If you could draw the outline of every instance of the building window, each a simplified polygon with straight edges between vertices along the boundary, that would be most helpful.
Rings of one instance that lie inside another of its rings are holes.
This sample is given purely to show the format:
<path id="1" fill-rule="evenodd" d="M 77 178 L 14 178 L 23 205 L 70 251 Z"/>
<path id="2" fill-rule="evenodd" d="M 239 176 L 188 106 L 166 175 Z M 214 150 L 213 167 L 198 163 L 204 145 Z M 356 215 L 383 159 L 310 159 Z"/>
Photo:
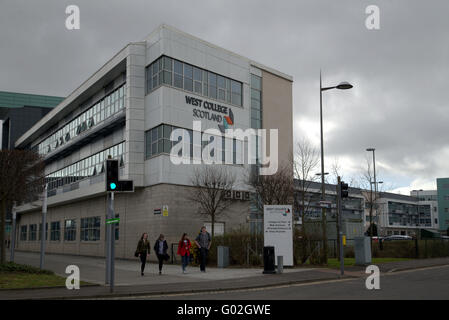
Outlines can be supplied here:
<path id="1" fill-rule="evenodd" d="M 53 241 L 60 241 L 60 222 L 58 221 L 54 222 L 51 222 L 50 236 L 50 240 Z"/>
<path id="2" fill-rule="evenodd" d="M 96 103 L 87 110 L 82 113 L 58 130 L 38 144 L 37 149 L 38 153 L 44 155 L 54 150 L 85 131 L 99 124 L 109 117 L 120 111 L 124 108 L 125 94 L 125 84 L 122 85 Z"/>
<path id="3" fill-rule="evenodd" d="M 27 239 L 27 225 L 23 225 L 25 226 L 21 226 L 20 235 L 20 240 L 22 241 L 26 241 Z"/>
<path id="4" fill-rule="evenodd" d="M 73 183 L 86 178 L 100 174 L 104 172 L 104 162 L 110 154 L 112 158 L 119 160 L 119 166 L 123 168 L 124 164 L 125 143 L 123 142 L 90 156 L 67 167 L 61 169 L 46 176 L 46 181 L 48 184 L 48 190 L 56 189 L 65 185 Z"/>
<path id="5" fill-rule="evenodd" d="M 30 229 L 29 240 L 32 241 L 36 241 L 37 239 L 37 224 L 32 224 L 30 225 Z"/>
<path id="6" fill-rule="evenodd" d="M 200 145 L 195 145 L 193 139 L 193 130 L 184 128 L 184 134 L 182 138 L 183 150 L 189 149 L 190 157 L 192 160 L 195 154 L 200 154 L 200 160 L 204 151 L 209 153 L 211 158 L 217 157 L 217 160 L 226 161 L 226 153 L 232 164 L 243 164 L 243 142 L 234 138 L 231 142 L 229 138 L 214 136 L 210 136 L 208 141 L 201 141 L 205 137 L 203 132 Z M 170 140 L 171 132 L 176 129 L 183 129 L 181 128 L 165 124 L 163 124 L 145 132 L 145 158 L 148 159 L 152 157 L 163 153 L 170 154 L 171 148 L 179 142 Z M 209 143 L 213 142 L 216 139 L 220 139 L 222 142 L 217 144 L 217 150 L 210 148 L 209 150 Z M 231 146 L 232 150 L 226 147 L 226 145 Z"/>
<path id="7" fill-rule="evenodd" d="M 242 83 L 206 70 L 194 66 L 165 56 L 161 56 L 146 68 L 146 92 L 147 94 L 154 90 L 163 84 L 182 89 L 200 95 L 239 106 L 242 106 Z"/>
<path id="8" fill-rule="evenodd" d="M 75 241 L 76 239 L 76 220 L 70 219 L 72 220 L 65 220 L 64 227 L 64 240 L 67 241 Z"/>
<path id="9" fill-rule="evenodd" d="M 100 217 L 90 217 L 88 218 L 82 218 L 81 221 L 80 235 L 81 234 L 80 240 L 83 241 L 96 241 L 100 240 Z"/>
<path id="10" fill-rule="evenodd" d="M 40 223 L 39 226 L 39 230 L 38 234 L 39 233 L 38 237 L 39 241 L 41 240 L 42 230 L 42 223 Z M 46 223 L 45 238 L 45 240 L 48 240 L 48 223 Z"/>

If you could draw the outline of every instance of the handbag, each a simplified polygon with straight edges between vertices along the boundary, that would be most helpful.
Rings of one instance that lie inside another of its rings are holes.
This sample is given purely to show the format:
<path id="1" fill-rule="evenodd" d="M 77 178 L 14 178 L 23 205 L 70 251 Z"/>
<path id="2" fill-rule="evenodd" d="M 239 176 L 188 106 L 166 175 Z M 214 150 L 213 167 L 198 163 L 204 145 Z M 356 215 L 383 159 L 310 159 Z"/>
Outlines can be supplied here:
<path id="1" fill-rule="evenodd" d="M 138 257 L 139 256 L 139 252 L 136 250 L 134 254 L 135 257 Z"/>
<path id="2" fill-rule="evenodd" d="M 167 261 L 170 259 L 170 256 L 167 254 L 164 255 L 164 260 Z"/>

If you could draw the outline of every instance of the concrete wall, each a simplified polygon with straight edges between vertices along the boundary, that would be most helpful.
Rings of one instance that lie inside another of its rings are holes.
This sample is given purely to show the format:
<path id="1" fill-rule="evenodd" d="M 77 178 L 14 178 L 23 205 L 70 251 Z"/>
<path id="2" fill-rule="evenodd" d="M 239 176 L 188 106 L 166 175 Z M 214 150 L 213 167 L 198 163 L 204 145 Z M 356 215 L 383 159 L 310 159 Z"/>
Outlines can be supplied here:
<path id="1" fill-rule="evenodd" d="M 204 223 L 211 220 L 206 217 L 199 215 L 195 205 L 186 199 L 192 188 L 174 185 L 161 184 L 155 186 L 137 189 L 135 193 L 117 194 L 115 198 L 115 213 L 120 215 L 120 238 L 116 243 L 116 258 L 132 258 L 139 238 L 143 232 L 147 232 L 152 245 L 160 233 L 164 234 L 169 244 L 178 242 L 183 232 L 187 232 L 190 237 L 194 239 Z M 105 256 L 105 223 L 106 201 L 104 196 L 94 198 L 63 205 L 49 207 L 47 215 L 48 229 L 47 253 L 58 253 L 93 256 Z M 217 217 L 217 222 L 225 222 L 225 232 L 247 224 L 246 220 L 249 213 L 249 201 L 235 201 L 222 216 Z M 28 224 L 28 233 L 30 224 L 39 224 L 41 220 L 41 211 L 35 211 L 20 216 L 18 223 L 17 246 L 18 250 L 40 251 L 40 241 L 20 241 L 20 226 Z M 100 241 L 80 241 L 80 218 L 99 216 L 101 220 Z M 65 219 L 76 219 L 77 229 L 76 241 L 64 241 L 64 223 Z M 60 221 L 61 229 L 61 241 L 50 241 L 50 230 L 52 221 Z M 160 208 L 164 205 L 168 205 L 168 217 L 161 214 L 154 214 L 154 209 Z M 155 260 L 153 251 L 150 259 Z"/>
<path id="2" fill-rule="evenodd" d="M 292 82 L 264 70 L 262 72 L 262 125 L 264 129 L 278 129 L 278 137 L 279 141 L 278 145 L 279 163 L 280 166 L 286 165 L 292 167 L 293 153 L 293 121 L 292 98 Z"/>

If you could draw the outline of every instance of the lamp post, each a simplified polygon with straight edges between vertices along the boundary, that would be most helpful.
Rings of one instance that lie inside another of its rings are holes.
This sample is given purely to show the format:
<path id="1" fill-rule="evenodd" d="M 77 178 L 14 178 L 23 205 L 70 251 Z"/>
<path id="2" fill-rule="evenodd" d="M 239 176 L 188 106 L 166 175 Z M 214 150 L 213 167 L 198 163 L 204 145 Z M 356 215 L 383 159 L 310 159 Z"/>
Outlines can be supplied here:
<path id="1" fill-rule="evenodd" d="M 322 82 L 321 69 L 320 72 L 320 123 L 321 157 L 321 175 L 322 201 L 325 201 L 325 184 L 324 179 L 325 175 L 324 168 L 324 157 L 323 134 L 323 127 L 322 106 L 322 92 L 333 89 L 338 89 L 342 90 L 351 89 L 353 86 L 347 82 L 342 82 L 336 86 L 328 87 L 322 87 Z M 326 208 L 322 207 L 322 219 L 323 241 L 323 262 L 327 264 L 327 241 L 326 218 Z"/>
<path id="2" fill-rule="evenodd" d="M 419 205 L 419 192 L 424 190 L 422 189 L 418 189 L 420 190 L 413 190 L 411 191 L 416 192 L 417 198 L 417 210 L 418 220 L 417 227 L 415 233 L 416 233 L 415 240 L 415 250 L 416 258 L 419 258 L 419 256 L 418 241 L 419 229 L 420 215 L 419 210 L 420 206 Z"/>
<path id="3" fill-rule="evenodd" d="M 377 186 L 376 177 L 375 158 L 375 148 L 367 148 L 366 151 L 374 153 L 373 154 L 373 161 L 374 181 L 374 185 L 375 191 L 374 189 L 375 195 L 376 197 L 377 195 Z M 372 188 L 370 184 L 371 194 L 371 201 L 370 220 L 370 236 L 371 248 L 372 246 L 373 226 L 372 221 L 373 202 L 372 189 Z M 377 213 L 377 208 L 376 211 Z M 370 183 L 371 184 L 371 180 Z"/>

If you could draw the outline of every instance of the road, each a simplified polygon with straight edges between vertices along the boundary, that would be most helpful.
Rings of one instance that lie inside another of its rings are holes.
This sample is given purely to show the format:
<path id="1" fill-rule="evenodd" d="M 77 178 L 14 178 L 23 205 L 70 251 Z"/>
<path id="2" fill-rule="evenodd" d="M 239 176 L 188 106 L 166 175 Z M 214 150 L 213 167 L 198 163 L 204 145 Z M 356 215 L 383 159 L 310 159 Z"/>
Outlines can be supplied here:
<path id="1" fill-rule="evenodd" d="M 196 294 L 184 294 L 134 297 L 134 299 L 148 299 L 165 300 L 169 299 L 184 300 L 279 300 L 322 299 L 326 300 L 333 299 L 353 300 L 354 299 L 364 299 L 368 300 L 375 299 L 415 299 L 419 300 L 436 299 L 449 299 L 449 266 L 440 266 L 385 274 L 381 274 L 380 279 L 380 290 L 367 290 L 365 284 L 365 278 L 333 280 L 325 282 L 290 285 L 269 288 L 244 290 L 224 292 L 211 292 Z"/>

